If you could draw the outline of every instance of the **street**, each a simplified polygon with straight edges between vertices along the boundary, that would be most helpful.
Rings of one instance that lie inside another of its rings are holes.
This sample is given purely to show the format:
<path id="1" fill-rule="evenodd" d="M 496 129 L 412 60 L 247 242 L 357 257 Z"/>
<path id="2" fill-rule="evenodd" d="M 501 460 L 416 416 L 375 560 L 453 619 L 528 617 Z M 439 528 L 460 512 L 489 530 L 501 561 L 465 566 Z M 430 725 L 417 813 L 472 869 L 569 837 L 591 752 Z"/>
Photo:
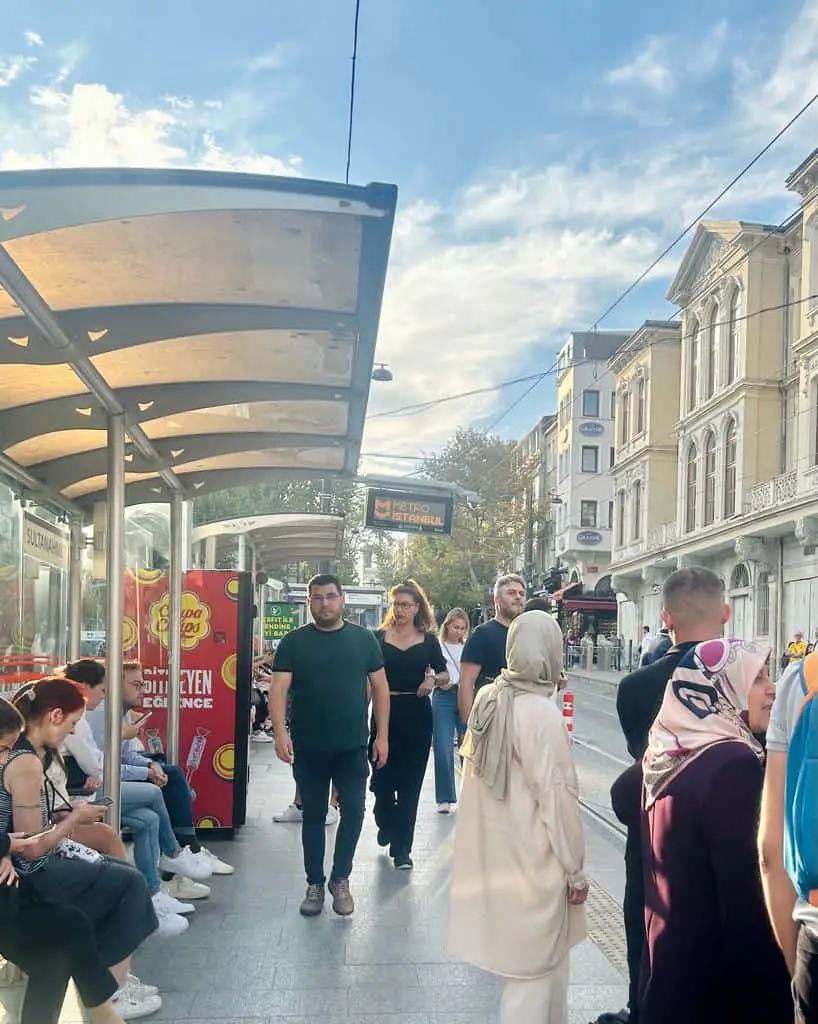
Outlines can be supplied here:
<path id="1" fill-rule="evenodd" d="M 625 831 L 613 814 L 610 804 L 610 787 L 618 775 L 632 763 L 620 729 L 615 706 L 615 695 L 611 687 L 593 685 L 570 677 L 569 687 L 575 698 L 574 737 L 574 756 L 580 780 L 581 800 L 587 818 L 595 822 L 612 837 L 624 841 Z"/>

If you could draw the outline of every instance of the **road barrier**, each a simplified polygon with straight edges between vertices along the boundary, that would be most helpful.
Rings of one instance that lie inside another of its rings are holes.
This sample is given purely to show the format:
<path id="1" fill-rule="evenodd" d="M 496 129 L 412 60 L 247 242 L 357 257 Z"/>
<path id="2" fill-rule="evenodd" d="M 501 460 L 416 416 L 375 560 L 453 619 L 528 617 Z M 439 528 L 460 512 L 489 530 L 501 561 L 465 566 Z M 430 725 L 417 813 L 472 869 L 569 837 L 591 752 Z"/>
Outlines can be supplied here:
<path id="1" fill-rule="evenodd" d="M 565 690 L 562 697 L 563 703 L 563 717 L 566 729 L 568 733 L 570 742 L 573 742 L 574 722 L 574 696 L 571 691 Z"/>

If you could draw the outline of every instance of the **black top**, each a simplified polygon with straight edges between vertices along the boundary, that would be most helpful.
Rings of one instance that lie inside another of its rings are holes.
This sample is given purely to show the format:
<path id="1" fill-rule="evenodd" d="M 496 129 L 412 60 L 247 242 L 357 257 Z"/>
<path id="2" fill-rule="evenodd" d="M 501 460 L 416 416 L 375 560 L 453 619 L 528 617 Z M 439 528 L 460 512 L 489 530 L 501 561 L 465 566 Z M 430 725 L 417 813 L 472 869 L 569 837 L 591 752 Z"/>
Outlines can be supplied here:
<path id="1" fill-rule="evenodd" d="M 390 730 L 403 727 L 424 729 L 431 728 L 432 714 L 430 697 L 418 698 L 417 691 L 424 681 L 427 667 L 431 666 L 437 674 L 448 670 L 438 639 L 434 635 L 426 634 L 423 640 L 404 650 L 386 641 L 384 631 L 377 631 L 383 653 L 385 670 L 391 696 L 390 707 Z"/>
<path id="2" fill-rule="evenodd" d="M 741 742 L 726 742 L 712 746 L 691 763 L 673 781 L 643 818 L 647 946 L 649 951 L 640 1019 L 644 1024 L 689 1024 L 693 1022 L 728 1024 L 786 1024 L 794 1019 L 787 967 L 774 938 L 764 902 L 759 870 L 756 837 L 763 773 L 759 759 Z"/>
<path id="3" fill-rule="evenodd" d="M 696 646 L 696 641 L 675 646 L 661 659 L 624 677 L 619 684 L 617 696 L 617 712 L 630 754 L 637 760 L 643 757 L 647 748 L 649 731 L 660 709 L 667 684 L 679 662 L 686 652 Z"/>
<path id="4" fill-rule="evenodd" d="M 10 851 L 10 840 L 8 834 L 3 831 L 0 835 L 0 859 L 6 857 Z"/>
<path id="5" fill-rule="evenodd" d="M 494 680 L 506 666 L 506 642 L 509 627 L 493 619 L 476 628 L 466 641 L 461 658 L 461 665 L 466 662 L 479 665 L 480 671 L 475 686 L 475 693 L 484 685 Z"/>

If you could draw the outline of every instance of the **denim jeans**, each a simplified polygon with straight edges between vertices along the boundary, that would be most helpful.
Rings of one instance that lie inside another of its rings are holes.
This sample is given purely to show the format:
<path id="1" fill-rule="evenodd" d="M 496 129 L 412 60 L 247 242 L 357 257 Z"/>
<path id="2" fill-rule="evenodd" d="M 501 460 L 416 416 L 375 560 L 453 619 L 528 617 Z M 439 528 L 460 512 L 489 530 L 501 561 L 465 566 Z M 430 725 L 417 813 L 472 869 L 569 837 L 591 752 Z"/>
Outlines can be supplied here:
<path id="1" fill-rule="evenodd" d="M 324 860 L 326 844 L 326 817 L 328 809 L 330 786 L 333 782 L 339 797 L 340 818 L 336 838 L 331 879 L 347 879 L 351 874 L 354 856 L 364 820 L 366 783 L 369 772 L 366 747 L 343 751 L 305 751 L 297 748 L 295 752 L 294 775 L 301 794 L 302 808 L 302 844 L 308 885 L 325 883 Z"/>
<path id="2" fill-rule="evenodd" d="M 814 1024 L 818 1019 L 818 940 L 812 937 L 805 927 L 801 926 L 798 939 L 796 967 L 793 982 L 793 993 L 795 1005 L 795 1024 Z"/>
<path id="3" fill-rule="evenodd" d="M 184 771 L 177 765 L 168 764 L 161 756 L 152 758 L 159 763 L 167 778 L 167 784 L 160 790 L 175 834 L 185 846 L 191 841 L 195 844 L 195 827 L 193 815 L 193 795 L 185 777 Z"/>
<path id="4" fill-rule="evenodd" d="M 180 846 L 175 834 L 162 789 L 152 783 L 127 781 L 121 784 L 122 816 L 127 817 L 134 808 L 147 808 L 158 820 L 158 839 L 160 852 L 168 856 L 174 855 Z"/>
<path id="5" fill-rule="evenodd" d="M 432 698 L 433 720 L 433 744 L 436 802 L 440 804 L 447 803 L 452 804 L 457 802 L 454 766 L 454 744 L 455 734 L 460 743 L 465 733 L 465 727 L 459 717 L 456 685 L 447 690 L 435 690 Z"/>
<path id="6" fill-rule="evenodd" d="M 121 784 L 122 814 L 122 824 L 134 834 L 134 861 L 137 868 L 145 878 L 151 895 L 155 895 L 160 889 L 158 863 L 161 852 L 171 857 L 180 847 L 173 831 L 163 797 L 161 789 L 149 782 L 126 781 Z"/>

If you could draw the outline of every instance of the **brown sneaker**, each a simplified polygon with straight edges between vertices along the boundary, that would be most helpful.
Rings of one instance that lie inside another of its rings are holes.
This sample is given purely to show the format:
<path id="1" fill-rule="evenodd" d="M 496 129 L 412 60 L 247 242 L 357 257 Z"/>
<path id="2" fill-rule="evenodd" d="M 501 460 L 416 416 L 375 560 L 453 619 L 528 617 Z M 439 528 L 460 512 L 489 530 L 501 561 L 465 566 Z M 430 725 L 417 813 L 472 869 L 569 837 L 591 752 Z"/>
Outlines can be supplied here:
<path id="1" fill-rule="evenodd" d="M 325 889 L 323 885 L 317 884 L 313 884 L 308 886 L 305 897 L 300 906 L 300 914 L 307 917 L 318 916 L 322 912 L 325 900 Z"/>
<path id="2" fill-rule="evenodd" d="M 329 890 L 333 898 L 333 911 L 340 916 L 349 916 L 353 914 L 355 907 L 353 898 L 350 892 L 349 883 L 349 879 L 337 879 L 329 881 Z"/>

